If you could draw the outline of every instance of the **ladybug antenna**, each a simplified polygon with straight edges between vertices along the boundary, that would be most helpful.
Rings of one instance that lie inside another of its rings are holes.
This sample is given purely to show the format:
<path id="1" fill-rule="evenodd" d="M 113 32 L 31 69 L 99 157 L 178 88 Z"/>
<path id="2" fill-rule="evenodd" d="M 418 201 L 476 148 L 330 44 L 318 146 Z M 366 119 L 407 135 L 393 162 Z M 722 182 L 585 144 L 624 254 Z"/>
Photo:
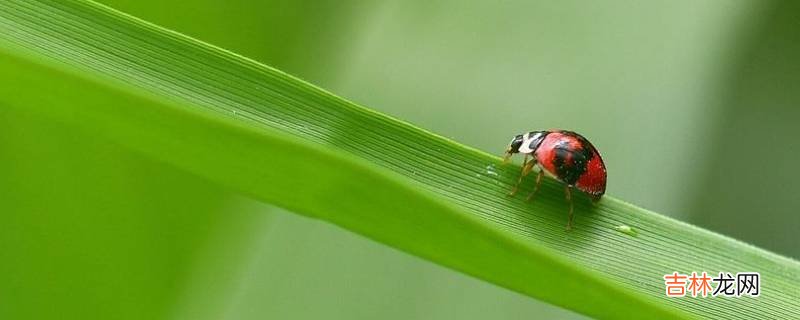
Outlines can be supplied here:
<path id="1" fill-rule="evenodd" d="M 507 164 L 510 160 L 510 159 L 513 154 L 509 151 L 507 151 L 504 156 L 503 159 L 503 164 Z"/>

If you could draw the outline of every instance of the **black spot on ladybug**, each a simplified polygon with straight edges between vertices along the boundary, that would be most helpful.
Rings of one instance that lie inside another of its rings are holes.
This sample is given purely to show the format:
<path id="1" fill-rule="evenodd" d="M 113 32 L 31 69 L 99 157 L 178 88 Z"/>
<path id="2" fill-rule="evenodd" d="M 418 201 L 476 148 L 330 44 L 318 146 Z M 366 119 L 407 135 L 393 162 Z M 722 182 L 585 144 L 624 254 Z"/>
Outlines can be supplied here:
<path id="1" fill-rule="evenodd" d="M 553 160 L 556 173 L 563 181 L 569 185 L 574 185 L 587 170 L 587 165 L 594 155 L 592 151 L 593 149 L 590 143 L 583 137 L 573 132 L 567 131 L 561 131 L 562 134 L 576 138 L 579 142 L 579 146 L 573 148 L 567 141 L 563 141 L 554 147 L 555 156 Z"/>

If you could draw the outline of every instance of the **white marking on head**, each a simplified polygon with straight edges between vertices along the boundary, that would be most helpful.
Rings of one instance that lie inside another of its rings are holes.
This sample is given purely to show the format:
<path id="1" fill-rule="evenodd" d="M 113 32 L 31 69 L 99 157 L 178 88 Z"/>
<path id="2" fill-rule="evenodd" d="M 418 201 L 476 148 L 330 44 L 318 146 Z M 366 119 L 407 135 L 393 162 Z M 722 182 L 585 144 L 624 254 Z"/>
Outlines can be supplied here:
<path id="1" fill-rule="evenodd" d="M 531 142 L 541 137 L 542 133 L 538 132 L 537 132 L 532 135 L 531 136 L 529 132 L 524 135 L 524 139 L 522 144 L 520 148 L 519 147 L 519 152 L 524 153 L 531 153 L 535 150 L 531 149 L 530 148 Z"/>

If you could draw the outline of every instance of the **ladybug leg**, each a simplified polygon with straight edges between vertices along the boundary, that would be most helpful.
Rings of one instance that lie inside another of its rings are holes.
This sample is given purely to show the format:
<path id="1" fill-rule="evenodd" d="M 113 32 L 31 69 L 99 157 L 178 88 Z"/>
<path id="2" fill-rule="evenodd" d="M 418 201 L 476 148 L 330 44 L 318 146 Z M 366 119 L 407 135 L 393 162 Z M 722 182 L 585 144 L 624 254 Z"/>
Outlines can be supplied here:
<path id="1" fill-rule="evenodd" d="M 542 177 L 544 175 L 544 171 L 542 170 L 541 169 L 538 173 L 536 180 L 536 183 L 534 189 L 528 196 L 525 200 L 530 201 L 538 191 L 541 183 Z"/>
<path id="2" fill-rule="evenodd" d="M 526 154 L 524 158 L 521 173 L 519 177 L 517 182 L 510 193 L 509 192 L 509 196 L 513 196 L 517 193 L 519 186 L 521 183 L 524 177 L 531 171 L 533 166 L 535 162 L 534 160 L 528 161 L 528 155 Z"/>
<path id="3" fill-rule="evenodd" d="M 572 194 L 571 196 L 572 191 L 572 187 L 571 185 L 567 185 L 565 189 L 566 197 L 566 199 L 569 203 L 569 207 L 568 222 L 566 228 L 566 230 L 572 230 L 573 214 L 574 209 L 573 207 Z"/>

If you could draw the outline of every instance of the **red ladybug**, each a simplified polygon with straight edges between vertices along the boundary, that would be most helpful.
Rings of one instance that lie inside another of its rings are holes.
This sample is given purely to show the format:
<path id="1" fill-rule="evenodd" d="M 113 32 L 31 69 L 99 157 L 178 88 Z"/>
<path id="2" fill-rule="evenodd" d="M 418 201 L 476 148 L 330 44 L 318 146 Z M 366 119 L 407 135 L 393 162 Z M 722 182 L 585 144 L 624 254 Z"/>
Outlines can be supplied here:
<path id="1" fill-rule="evenodd" d="M 508 161 L 511 156 L 516 153 L 523 153 L 525 156 L 520 177 L 510 194 L 512 196 L 516 193 L 523 178 L 532 171 L 535 165 L 539 167 L 535 188 L 527 198 L 529 201 L 538 190 L 542 176 L 546 174 L 566 184 L 565 193 L 570 205 L 567 229 L 571 229 L 573 217 L 573 207 L 571 192 L 573 187 L 591 196 L 594 202 L 599 200 L 605 192 L 607 175 L 605 166 L 599 153 L 589 141 L 579 134 L 570 131 L 560 130 L 552 130 L 548 131 L 535 131 L 515 136 L 506 151 L 504 162 Z M 532 160 L 528 161 L 528 155 L 532 155 Z"/>

